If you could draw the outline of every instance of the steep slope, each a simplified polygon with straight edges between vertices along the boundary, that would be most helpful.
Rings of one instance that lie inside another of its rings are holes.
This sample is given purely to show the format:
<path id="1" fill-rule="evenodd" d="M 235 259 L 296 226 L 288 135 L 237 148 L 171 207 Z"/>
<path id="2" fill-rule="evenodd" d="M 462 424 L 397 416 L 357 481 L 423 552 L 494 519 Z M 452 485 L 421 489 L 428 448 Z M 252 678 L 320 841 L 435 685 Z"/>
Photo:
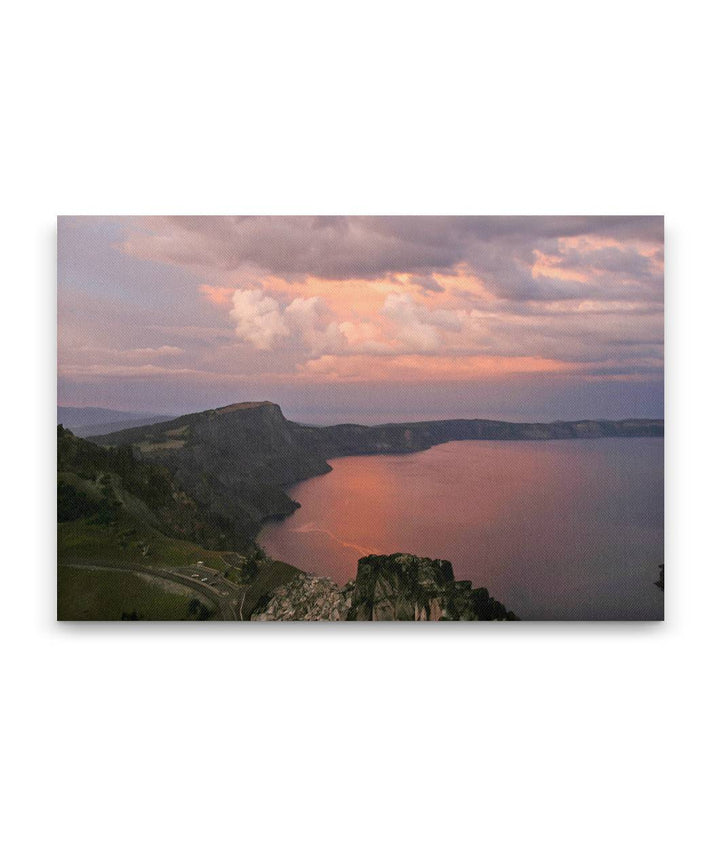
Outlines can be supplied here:
<path id="1" fill-rule="evenodd" d="M 231 522 L 248 538 L 252 538 L 266 519 L 291 513 L 297 506 L 281 489 L 291 483 L 331 470 L 326 460 L 298 435 L 296 425 L 286 420 L 278 406 L 269 402 L 236 405 L 189 415 L 163 423 L 131 429 L 91 439 L 104 446 L 131 445 L 139 458 L 161 462 L 172 475 L 174 481 L 212 515 Z"/>

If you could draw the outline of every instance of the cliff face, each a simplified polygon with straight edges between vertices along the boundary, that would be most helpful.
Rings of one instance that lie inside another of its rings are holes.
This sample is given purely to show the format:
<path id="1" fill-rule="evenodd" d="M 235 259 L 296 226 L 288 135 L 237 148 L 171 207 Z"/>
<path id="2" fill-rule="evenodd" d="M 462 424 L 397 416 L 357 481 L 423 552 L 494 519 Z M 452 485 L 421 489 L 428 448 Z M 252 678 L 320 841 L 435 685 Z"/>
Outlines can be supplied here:
<path id="1" fill-rule="evenodd" d="M 221 471 L 230 475 L 228 480 L 253 481 L 272 486 L 283 486 L 329 470 L 324 458 L 304 443 L 295 424 L 286 420 L 279 406 L 268 401 L 235 405 L 185 416 L 166 422 L 134 428 L 91 438 L 102 445 L 133 445 L 143 457 L 160 458 L 167 462 L 176 463 L 180 469 L 202 468 L 207 472 Z"/>
<path id="2" fill-rule="evenodd" d="M 474 589 L 469 581 L 455 581 L 451 562 L 422 558 L 407 554 L 371 555 L 360 559 L 356 581 L 351 591 L 351 603 L 346 620 L 362 621 L 367 620 L 382 621 L 405 620 L 413 621 L 436 620 L 516 620 L 514 614 L 507 611 L 503 605 L 491 598 L 485 588 Z"/>
<path id="3" fill-rule="evenodd" d="M 250 402 L 183 416 L 166 422 L 125 430 L 89 439 L 104 446 L 131 445 L 138 457 L 162 463 L 171 473 L 176 483 L 222 526 L 230 527 L 237 537 L 253 538 L 267 519 L 289 515 L 297 506 L 282 490 L 293 483 L 331 470 L 327 458 L 361 454 L 409 453 L 454 440 L 537 440 L 631 436 L 663 436 L 663 420 L 590 421 L 543 423 L 512 423 L 484 420 L 451 420 L 370 426 L 346 425 L 323 427 L 305 426 L 286 420 L 279 406 L 270 402 Z"/>
<path id="4" fill-rule="evenodd" d="M 357 578 L 342 589 L 330 580 L 304 575 L 277 589 L 272 598 L 252 615 L 251 620 L 260 621 L 290 620 L 339 621 L 482 621 L 517 620 L 515 615 L 490 596 L 485 588 L 474 589 L 469 581 L 455 581 L 451 562 L 398 553 L 391 555 L 370 555 L 359 560 Z"/>
<path id="5" fill-rule="evenodd" d="M 253 538 L 267 519 L 289 515 L 297 506 L 283 491 L 282 487 L 331 470 L 324 458 L 298 438 L 294 424 L 286 420 L 278 406 L 269 402 L 237 405 L 185 416 L 163 423 L 131 429 L 93 438 L 94 442 L 108 446 L 131 445 L 140 458 L 160 461 L 172 474 L 174 479 L 214 520 L 248 538 Z"/>

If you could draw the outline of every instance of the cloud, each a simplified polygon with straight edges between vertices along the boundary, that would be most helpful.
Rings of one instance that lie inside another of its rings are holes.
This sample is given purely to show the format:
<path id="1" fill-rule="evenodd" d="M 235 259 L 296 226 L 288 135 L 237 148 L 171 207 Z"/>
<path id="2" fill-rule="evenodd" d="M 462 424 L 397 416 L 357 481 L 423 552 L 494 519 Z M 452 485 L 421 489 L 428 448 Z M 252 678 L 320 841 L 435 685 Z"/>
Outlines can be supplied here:
<path id="1" fill-rule="evenodd" d="M 317 366 L 331 364 L 324 357 L 376 356 L 387 357 L 422 355 L 440 358 L 492 357 L 507 361 L 513 358 L 556 361 L 584 366 L 610 359 L 610 365 L 641 364 L 643 359 L 662 362 L 663 338 L 663 313 L 643 303 L 562 300 L 542 303 L 539 310 L 523 304 L 498 304 L 494 298 L 457 308 L 433 307 L 406 291 L 389 293 L 373 318 L 352 318 L 330 308 L 320 297 L 295 298 L 288 303 L 256 289 L 236 292 L 232 314 L 239 339 L 262 351 L 274 350 L 277 361 L 293 354 L 298 366 L 318 359 Z M 479 361 L 478 369 L 490 365 Z"/>
<path id="2" fill-rule="evenodd" d="M 411 277 L 411 283 L 419 287 L 424 292 L 442 292 L 445 290 L 442 285 L 439 284 L 434 275 L 416 275 Z"/>
<path id="3" fill-rule="evenodd" d="M 340 350 L 346 345 L 347 341 L 338 324 L 331 317 L 328 309 L 322 299 L 317 296 L 306 298 L 295 298 L 286 309 L 284 316 L 291 329 L 295 331 L 301 342 L 314 353 Z"/>
<path id="4" fill-rule="evenodd" d="M 95 347 L 86 345 L 76 350 L 92 358 L 100 357 L 105 358 L 111 358 L 117 363 L 126 360 L 134 361 L 139 360 L 171 358 L 179 357 L 185 353 L 183 349 L 177 346 L 163 345 L 156 347 L 142 347 L 126 349 L 117 348 Z"/>
<path id="5" fill-rule="evenodd" d="M 284 320 L 280 306 L 274 298 L 266 295 L 261 289 L 254 290 L 238 290 L 234 292 L 232 300 L 233 306 L 230 315 L 236 326 L 236 332 L 239 337 L 251 343 L 261 350 L 269 350 L 280 340 L 290 335 L 290 329 Z"/>
<path id="6" fill-rule="evenodd" d="M 125 365 L 118 363 L 110 364 L 64 364 L 59 369 L 59 375 L 65 377 L 129 377 L 127 378 L 158 376 L 164 377 L 177 376 L 190 376 L 203 374 L 196 370 L 188 368 L 172 368 L 164 365 L 148 364 L 139 365 L 135 364 Z"/>
<path id="7" fill-rule="evenodd" d="M 177 346 L 163 345 L 162 346 L 153 348 L 154 347 L 132 349 L 129 353 L 129 355 L 141 357 L 152 357 L 177 356 L 183 353 L 183 349 Z"/>
<path id="8" fill-rule="evenodd" d="M 548 373 L 629 379 L 659 375 L 663 356 L 663 222 L 654 217 L 197 217 L 119 219 L 107 230 L 113 253 L 126 264 L 118 269 L 104 244 L 77 289 L 60 288 L 59 363 L 85 377 L 132 376 L 203 377 L 284 378 L 308 381 L 393 379 L 456 378 Z M 89 239 L 62 244 L 63 277 L 76 278 Z M 123 271 L 121 299 L 115 288 L 116 269 Z M 111 340 L 118 350 L 110 354 L 105 344 Z"/>
<path id="9" fill-rule="evenodd" d="M 525 357 L 504 357 L 477 355 L 450 357 L 439 357 L 432 355 L 394 355 L 388 358 L 381 358 L 371 355 L 325 355 L 298 366 L 298 374 L 303 378 L 365 382 L 369 377 L 376 381 L 465 381 L 516 374 L 536 375 L 541 374 L 571 373 L 576 369 L 573 365 L 559 360 Z"/>
<path id="10" fill-rule="evenodd" d="M 439 350 L 442 343 L 441 330 L 461 330 L 460 313 L 443 310 L 430 310 L 418 303 L 408 294 L 392 293 L 387 296 L 381 313 L 390 323 L 385 331 L 377 324 L 345 318 L 335 318 L 320 297 L 295 298 L 287 306 L 258 289 L 253 290 L 237 290 L 233 297 L 233 308 L 230 314 L 236 325 L 236 333 L 243 340 L 262 350 L 269 350 L 284 340 L 291 340 L 295 348 L 307 351 L 313 356 L 332 354 L 386 354 L 400 352 L 426 352 Z"/>
<path id="11" fill-rule="evenodd" d="M 229 306 L 231 303 L 234 289 L 230 287 L 214 286 L 207 284 L 201 284 L 198 288 L 199 292 L 211 303 L 217 306 Z"/>
<path id="12" fill-rule="evenodd" d="M 530 273 L 534 249 L 553 250 L 561 240 L 580 238 L 609 239 L 618 243 L 663 245 L 663 222 L 662 217 L 480 217 L 187 217 L 141 218 L 121 245 L 126 253 L 140 258 L 169 263 L 212 273 L 215 279 L 238 273 L 270 274 L 291 280 L 312 277 L 341 280 L 370 280 L 403 272 L 414 276 L 416 285 L 429 292 L 442 288 L 435 275 L 454 271 L 463 264 L 496 286 L 498 293 L 510 293 L 516 285 L 518 295 L 525 295 L 534 282 Z"/>
<path id="13" fill-rule="evenodd" d="M 260 289 L 238 290 L 233 293 L 231 316 L 236 326 L 236 333 L 243 340 L 252 344 L 260 350 L 268 350 L 283 340 L 292 337 L 312 351 L 319 351 L 341 347 L 345 340 L 336 323 L 330 320 L 328 311 L 322 300 L 317 296 L 306 298 L 299 297 L 284 305 Z"/>
<path id="14" fill-rule="evenodd" d="M 441 344 L 440 332 L 436 326 L 421 317 L 424 313 L 421 307 L 407 294 L 390 294 L 387 298 L 383 310 L 383 314 L 396 324 L 396 336 L 400 341 L 414 350 L 423 351 L 429 351 L 436 350 Z"/>
<path id="15" fill-rule="evenodd" d="M 388 345 L 374 338 L 379 332 L 379 328 L 373 324 L 335 318 L 329 308 L 319 296 L 295 298 L 287 305 L 257 289 L 239 290 L 234 293 L 230 315 L 235 323 L 237 336 L 260 350 L 270 350 L 286 340 L 288 347 L 315 356 L 330 353 L 384 353 L 390 349 Z"/>

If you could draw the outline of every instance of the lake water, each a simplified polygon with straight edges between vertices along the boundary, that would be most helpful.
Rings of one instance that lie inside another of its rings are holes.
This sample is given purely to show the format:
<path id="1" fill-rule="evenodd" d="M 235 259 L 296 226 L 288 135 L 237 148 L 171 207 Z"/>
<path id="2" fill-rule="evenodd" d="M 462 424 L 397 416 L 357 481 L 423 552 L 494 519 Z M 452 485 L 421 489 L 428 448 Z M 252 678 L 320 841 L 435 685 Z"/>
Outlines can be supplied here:
<path id="1" fill-rule="evenodd" d="M 467 441 L 447 443 L 415 454 L 348 457 L 332 460 L 333 472 L 297 484 L 287 492 L 302 505 L 291 517 L 265 526 L 258 539 L 269 555 L 343 584 L 355 576 L 358 557 L 371 553 L 407 552 L 452 561 L 456 579 L 468 579 L 489 589 L 490 594 L 524 619 L 662 619 L 663 595 L 654 584 L 663 559 L 663 440 L 655 438 L 609 439 L 524 442 Z"/>

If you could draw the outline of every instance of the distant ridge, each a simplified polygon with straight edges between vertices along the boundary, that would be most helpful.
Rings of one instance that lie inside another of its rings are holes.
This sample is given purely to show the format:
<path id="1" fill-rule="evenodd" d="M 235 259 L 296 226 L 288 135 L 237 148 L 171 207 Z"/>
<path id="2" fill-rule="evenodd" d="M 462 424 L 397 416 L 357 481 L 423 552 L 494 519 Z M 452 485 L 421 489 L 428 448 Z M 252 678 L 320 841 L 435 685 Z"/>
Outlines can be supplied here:
<path id="1" fill-rule="evenodd" d="M 131 412 L 95 407 L 85 407 L 57 406 L 57 423 L 69 429 L 77 436 L 86 437 L 92 434 L 104 434 L 121 430 L 165 421 L 173 417 L 169 414 L 162 414 L 143 412 Z"/>

